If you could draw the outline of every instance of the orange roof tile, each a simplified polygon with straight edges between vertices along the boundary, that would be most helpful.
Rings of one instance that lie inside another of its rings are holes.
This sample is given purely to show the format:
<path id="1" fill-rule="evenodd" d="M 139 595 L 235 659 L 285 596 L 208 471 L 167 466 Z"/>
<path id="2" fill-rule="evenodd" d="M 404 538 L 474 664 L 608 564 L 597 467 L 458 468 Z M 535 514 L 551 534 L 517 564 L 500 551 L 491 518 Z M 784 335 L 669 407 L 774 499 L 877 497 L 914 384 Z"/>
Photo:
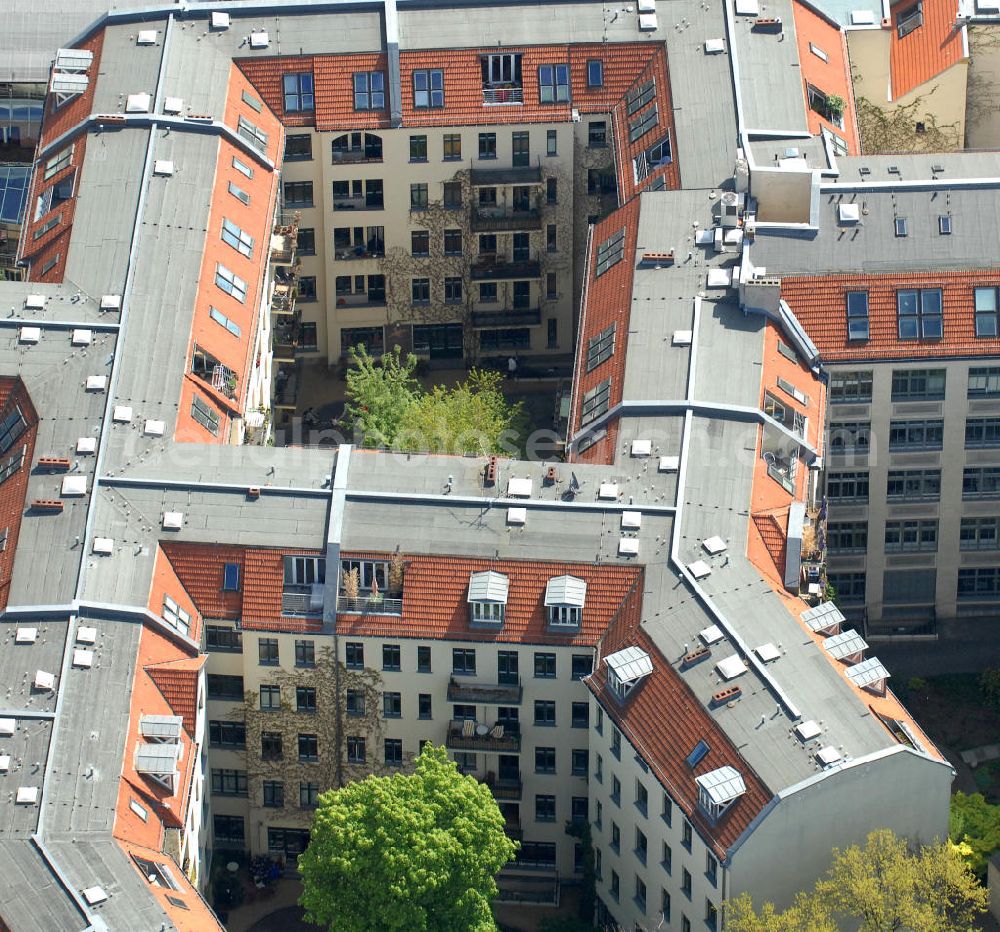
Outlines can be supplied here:
<path id="1" fill-rule="evenodd" d="M 636 645 L 648 653 L 653 660 L 654 672 L 638 685 L 623 705 L 606 685 L 606 664 L 598 663 L 594 673 L 583 680 L 601 703 L 608 715 L 637 750 L 656 777 L 686 814 L 703 839 L 722 857 L 763 809 L 772 795 L 694 694 L 660 653 L 651 639 L 638 625 L 638 612 L 634 607 L 630 617 L 622 616 L 630 631 L 624 639 L 611 632 L 601 657 L 628 645 Z M 694 778 L 727 765 L 739 770 L 747 791 L 712 825 L 697 805 L 698 789 Z M 710 749 L 694 769 L 688 768 L 685 759 L 702 739 Z"/>
<path id="2" fill-rule="evenodd" d="M 189 636 L 196 641 L 200 638 L 201 628 L 201 619 L 198 609 L 175 572 L 162 548 L 158 548 L 154 562 L 154 569 L 147 606 L 152 615 L 163 616 L 166 597 L 174 600 L 190 617 Z"/>
<path id="3" fill-rule="evenodd" d="M 222 545 L 163 542 L 161 548 L 181 583 L 194 601 L 203 616 L 222 619 L 239 619 L 242 609 L 242 581 L 244 577 L 243 566 L 246 548 Z M 223 591 L 224 565 L 232 562 L 240 567 L 241 590 L 237 591 Z"/>
<path id="4" fill-rule="evenodd" d="M 243 583 L 243 605 L 242 620 L 245 629 L 292 632 L 319 631 L 322 626 L 322 619 L 282 615 L 282 594 L 284 583 L 284 556 L 302 554 L 310 556 L 324 556 L 323 551 L 284 551 L 268 549 L 247 549 L 244 563 L 246 571 Z"/>
<path id="5" fill-rule="evenodd" d="M 961 271 L 903 272 L 863 275 L 796 276 L 782 278 L 782 294 L 827 363 L 868 359 L 944 358 L 954 356 L 995 356 L 1000 354 L 1000 338 L 980 338 L 975 335 L 974 308 L 974 288 L 978 286 L 1000 286 L 1000 273 L 996 270 L 966 270 Z M 943 292 L 943 337 L 938 340 L 899 340 L 897 334 L 896 290 L 913 287 L 941 287 Z M 866 341 L 848 341 L 846 320 L 846 292 L 850 290 L 868 290 L 870 338 Z"/>
<path id="6" fill-rule="evenodd" d="M 196 732 L 198 676 L 207 656 L 195 658 L 187 658 L 146 667 L 145 670 L 166 700 L 174 714 L 182 716 L 185 730 L 193 738 Z"/>
<path id="7" fill-rule="evenodd" d="M 890 100 L 897 100 L 922 84 L 932 79 L 953 65 L 964 59 L 962 29 L 955 26 L 959 12 L 957 0 L 922 0 L 923 23 L 900 39 L 898 32 L 898 24 L 901 16 L 914 6 L 913 0 L 900 0 L 891 7 L 891 29 L 889 53 L 890 67 Z"/>
<path id="8" fill-rule="evenodd" d="M 406 557 L 403 593 L 402 616 L 338 614 L 337 631 L 343 635 L 457 639 L 475 641 L 579 645 L 596 643 L 616 617 L 625 599 L 641 577 L 641 569 L 622 566 L 510 560 L 491 560 L 454 556 L 413 556 Z M 543 602 L 545 588 L 549 579 L 564 574 L 574 575 L 587 581 L 586 603 L 580 630 L 573 634 L 553 634 L 548 629 Z M 467 598 L 470 574 L 490 570 L 508 575 L 510 586 L 503 624 L 498 630 L 475 629 L 470 626 Z M 344 560 L 361 556 L 344 553 Z"/>
<path id="9" fill-rule="evenodd" d="M 59 107 L 54 94 L 47 94 L 43 117 L 41 138 L 39 144 L 40 149 L 59 137 L 86 118 L 92 111 L 93 100 L 100 71 L 104 34 L 104 29 L 98 29 L 74 47 L 91 51 L 94 57 L 88 73 L 90 79 L 86 91 Z"/>
<path id="10" fill-rule="evenodd" d="M 809 131 L 815 135 L 826 129 L 840 137 L 847 143 L 849 155 L 859 154 L 856 113 L 846 41 L 846 33 L 839 27 L 802 2 L 792 4 Z M 831 123 L 809 107 L 806 85 L 811 85 L 826 94 L 840 96 L 848 103 L 843 116 L 843 128 Z M 813 44 L 826 55 L 826 61 L 810 49 Z"/>

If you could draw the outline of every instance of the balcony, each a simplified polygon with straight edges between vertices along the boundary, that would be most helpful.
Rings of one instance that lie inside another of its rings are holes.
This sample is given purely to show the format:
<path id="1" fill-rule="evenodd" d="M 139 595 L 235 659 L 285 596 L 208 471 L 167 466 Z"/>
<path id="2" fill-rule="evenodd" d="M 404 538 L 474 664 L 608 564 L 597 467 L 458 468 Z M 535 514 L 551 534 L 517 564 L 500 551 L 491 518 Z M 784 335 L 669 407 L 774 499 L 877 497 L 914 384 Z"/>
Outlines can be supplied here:
<path id="1" fill-rule="evenodd" d="M 483 256 L 471 265 L 471 279 L 476 280 L 501 280 L 539 278 L 541 274 L 540 262 L 536 260 L 523 260 L 511 261 L 495 256 Z"/>
<path id="2" fill-rule="evenodd" d="M 520 704 L 522 699 L 522 688 L 519 681 L 512 684 L 485 684 L 460 681 L 452 678 L 448 686 L 447 697 L 449 702 L 484 704 Z"/>
<path id="3" fill-rule="evenodd" d="M 282 316 L 291 316 L 295 314 L 296 290 L 294 286 L 294 280 L 286 283 L 277 283 L 274 288 L 271 299 L 271 310 L 275 315 Z"/>
<path id="4" fill-rule="evenodd" d="M 451 750 L 462 750 L 478 752 L 519 753 L 521 746 L 521 735 L 510 723 L 503 725 L 502 735 L 498 737 L 494 732 L 498 727 L 472 721 L 466 720 L 450 720 L 446 740 L 446 747 Z"/>
<path id="5" fill-rule="evenodd" d="M 364 195 L 359 196 L 341 197 L 336 197 L 333 202 L 333 211 L 339 211 L 364 210 L 380 210 L 384 209 L 384 200 L 382 196 Z"/>
<path id="6" fill-rule="evenodd" d="M 335 254 L 335 258 L 341 261 L 371 259 L 379 259 L 385 256 L 384 248 L 374 249 L 369 249 L 363 246 L 349 247 L 336 248 Z"/>
<path id="7" fill-rule="evenodd" d="M 483 103 L 487 105 L 518 105 L 523 104 L 523 89 L 521 85 L 510 84 L 497 85 L 483 85 Z"/>
<path id="8" fill-rule="evenodd" d="M 386 307 L 386 301 L 383 293 L 374 297 L 365 293 L 358 293 L 356 294 L 338 294 L 336 298 L 336 307 L 340 309 Z"/>
<path id="9" fill-rule="evenodd" d="M 282 594 L 282 614 L 311 617 L 318 617 L 323 615 L 323 585 L 318 586 L 301 586 L 285 588 Z"/>
<path id="10" fill-rule="evenodd" d="M 542 229 L 541 214 L 539 210 L 530 208 L 521 210 L 517 209 L 491 206 L 472 208 L 470 221 L 472 232 L 524 231 L 537 231 Z"/>
<path id="11" fill-rule="evenodd" d="M 490 772 L 483 782 L 488 786 L 492 794 L 497 801 L 520 801 L 522 797 L 522 782 L 520 774 L 515 777 L 498 779 Z M 520 827 L 515 823 L 516 827 Z"/>
<path id="12" fill-rule="evenodd" d="M 337 611 L 342 614 L 381 615 L 401 615 L 403 602 L 402 597 L 366 596 L 353 598 L 343 595 L 339 595 L 337 603 Z"/>
<path id="13" fill-rule="evenodd" d="M 475 168 L 471 170 L 470 180 L 473 187 L 494 187 L 506 185 L 528 186 L 541 184 L 542 178 L 540 166 L 524 164 L 501 168 Z"/>
<path id="14" fill-rule="evenodd" d="M 501 328 L 539 325 L 541 321 L 541 313 L 539 308 L 493 311 L 472 311 L 472 326 L 479 329 L 501 327 Z"/>
<path id="15" fill-rule="evenodd" d="M 354 148 L 349 149 L 333 149 L 331 154 L 333 164 L 379 163 L 383 161 L 383 156 L 381 148 L 376 149 Z"/>

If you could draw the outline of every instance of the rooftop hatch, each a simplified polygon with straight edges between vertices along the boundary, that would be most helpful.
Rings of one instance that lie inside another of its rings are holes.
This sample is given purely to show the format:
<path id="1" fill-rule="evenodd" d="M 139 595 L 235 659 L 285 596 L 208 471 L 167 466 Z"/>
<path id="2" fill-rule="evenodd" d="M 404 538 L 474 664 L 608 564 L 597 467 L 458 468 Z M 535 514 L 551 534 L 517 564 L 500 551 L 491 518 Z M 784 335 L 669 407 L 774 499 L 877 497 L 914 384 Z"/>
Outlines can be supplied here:
<path id="1" fill-rule="evenodd" d="M 639 682 L 653 672 L 653 665 L 649 654 L 637 646 L 630 646 L 607 656 L 603 659 L 608 668 L 607 681 L 609 686 L 621 700 L 625 699 Z"/>

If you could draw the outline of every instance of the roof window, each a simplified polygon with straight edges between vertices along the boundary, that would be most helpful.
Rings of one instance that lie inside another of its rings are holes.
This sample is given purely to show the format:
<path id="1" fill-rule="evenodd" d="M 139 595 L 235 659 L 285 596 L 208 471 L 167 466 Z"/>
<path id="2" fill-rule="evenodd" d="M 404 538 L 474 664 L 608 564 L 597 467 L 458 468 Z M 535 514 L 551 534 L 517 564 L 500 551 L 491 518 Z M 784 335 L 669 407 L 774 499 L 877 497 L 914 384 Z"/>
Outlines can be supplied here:
<path id="1" fill-rule="evenodd" d="M 740 773 L 732 766 L 724 766 L 695 778 L 699 789 L 699 804 L 714 822 L 741 796 L 746 793 L 746 785 Z"/>
<path id="2" fill-rule="evenodd" d="M 848 334 L 848 340 L 867 340 L 869 336 L 869 315 L 868 292 L 864 291 L 848 291 L 846 295 L 846 303 Z"/>
<path id="3" fill-rule="evenodd" d="M 620 701 L 624 701 L 638 684 L 653 671 L 652 661 L 648 653 L 636 646 L 629 646 L 604 658 L 607 669 L 607 683 Z"/>
<path id="4" fill-rule="evenodd" d="M 709 745 L 703 740 L 699 740 L 685 760 L 688 767 L 694 769 L 702 759 L 706 756 L 710 749 Z"/>
<path id="5" fill-rule="evenodd" d="M 506 575 L 493 571 L 471 573 L 467 600 L 470 607 L 470 623 L 478 625 L 503 625 L 509 589 L 509 579 Z"/>
<path id="6" fill-rule="evenodd" d="M 582 619 L 582 612 L 586 596 L 587 585 L 585 580 L 569 575 L 550 578 L 546 586 L 544 602 L 549 626 L 555 628 L 578 628 Z"/>

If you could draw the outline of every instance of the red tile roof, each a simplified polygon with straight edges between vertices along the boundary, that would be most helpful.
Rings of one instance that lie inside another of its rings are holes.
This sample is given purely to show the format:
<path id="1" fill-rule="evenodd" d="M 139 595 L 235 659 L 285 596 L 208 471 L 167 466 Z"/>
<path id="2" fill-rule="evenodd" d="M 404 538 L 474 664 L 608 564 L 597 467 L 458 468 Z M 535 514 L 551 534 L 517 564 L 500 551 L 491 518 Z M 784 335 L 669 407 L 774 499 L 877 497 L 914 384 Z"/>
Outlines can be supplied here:
<path id="1" fill-rule="evenodd" d="M 197 688 L 199 673 L 208 656 L 202 656 L 193 658 L 186 658 L 145 667 L 145 671 L 164 697 L 175 714 L 182 716 L 185 731 L 193 738 L 196 731 L 197 709 Z"/>
<path id="2" fill-rule="evenodd" d="M 756 513 L 752 515 L 753 528 L 750 530 L 751 538 L 748 542 L 748 552 L 752 562 L 760 569 L 767 569 L 772 577 L 776 572 L 778 579 L 783 578 L 786 559 L 787 545 L 786 532 L 788 513 L 788 507 L 776 512 Z M 770 565 L 765 563 L 760 549 L 755 546 L 756 542 L 752 535 L 755 529 L 761 544 L 770 561 Z"/>
<path id="3" fill-rule="evenodd" d="M 407 556 L 405 563 L 402 616 L 340 614 L 336 623 L 341 635 L 436 638 L 507 643 L 543 643 L 573 645 L 595 644 L 616 618 L 624 602 L 633 590 L 640 594 L 641 569 L 610 564 L 602 565 L 511 560 L 476 559 L 460 556 Z M 548 579 L 565 574 L 576 576 L 588 582 L 581 629 L 575 634 L 554 634 L 548 631 L 543 600 Z M 509 592 L 503 625 L 497 631 L 470 627 L 467 594 L 471 573 L 492 570 L 509 576 Z M 344 559 L 357 559 L 362 555 L 344 553 Z M 389 554 L 379 556 L 387 561 Z"/>
<path id="4" fill-rule="evenodd" d="M 974 288 L 978 286 L 1000 286 L 1000 271 L 989 269 L 857 275 L 798 276 L 782 278 L 782 296 L 806 330 L 826 363 L 870 359 L 943 358 L 957 356 L 1000 356 L 1000 338 L 980 338 L 975 335 L 974 308 Z M 943 337 L 939 340 L 899 340 L 897 334 L 896 290 L 914 287 L 940 287 L 943 291 Z M 848 341 L 846 320 L 846 291 L 868 290 L 870 338 L 866 341 Z"/>
<path id="5" fill-rule="evenodd" d="M 195 602 L 203 616 L 221 619 L 239 619 L 243 600 L 241 591 L 222 591 L 224 564 L 231 563 L 239 564 L 241 581 L 244 576 L 243 567 L 246 548 L 222 545 L 163 542 L 161 548 L 169 561 L 182 584 Z"/>
<path id="6" fill-rule="evenodd" d="M 913 0 L 900 0 L 891 7 L 891 29 L 889 55 L 890 71 L 890 100 L 897 100 L 924 83 L 931 80 L 953 65 L 964 59 L 962 29 L 955 26 L 959 11 L 957 0 L 922 0 L 923 23 L 900 39 L 897 30 L 900 15 L 912 8 Z"/>
<path id="7" fill-rule="evenodd" d="M 716 722 L 638 624 L 638 609 L 622 619 L 627 630 L 623 638 L 618 630 L 611 634 L 601 652 L 601 657 L 629 645 L 638 646 L 651 656 L 655 671 L 636 687 L 623 705 L 606 685 L 606 665 L 599 662 L 594 673 L 584 681 L 601 703 L 607 714 L 637 750 L 661 784 L 686 814 L 703 839 L 722 857 L 763 809 L 772 795 L 758 775 L 752 770 Z M 697 806 L 698 790 L 694 778 L 727 765 L 739 771 L 746 785 L 746 791 L 713 825 Z M 694 769 L 688 768 L 685 759 L 700 741 L 705 741 L 710 749 Z"/>

